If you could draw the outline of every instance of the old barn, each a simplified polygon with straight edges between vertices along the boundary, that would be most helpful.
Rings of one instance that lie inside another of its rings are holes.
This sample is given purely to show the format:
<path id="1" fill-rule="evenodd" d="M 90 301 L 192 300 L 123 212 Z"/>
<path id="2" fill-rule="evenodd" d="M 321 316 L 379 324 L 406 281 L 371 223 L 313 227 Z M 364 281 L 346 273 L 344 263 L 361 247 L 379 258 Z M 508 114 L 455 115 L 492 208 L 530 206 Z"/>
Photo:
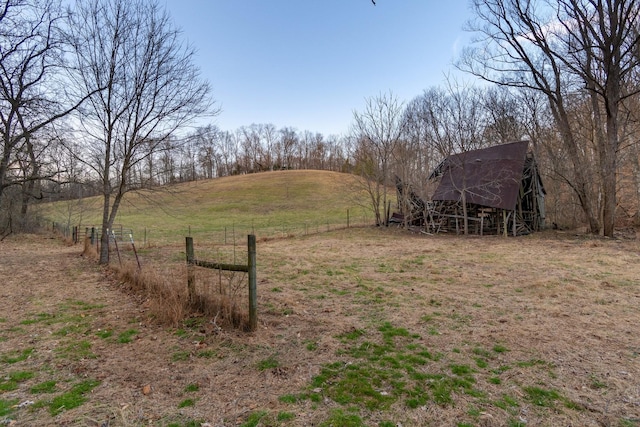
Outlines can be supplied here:
<path id="1" fill-rule="evenodd" d="M 544 226 L 545 212 L 544 204 L 545 192 L 533 153 L 529 149 L 529 141 L 520 141 L 456 154 L 446 158 L 431 174 L 430 179 L 437 183 L 437 187 L 431 199 L 425 221 L 429 230 L 434 232 L 447 231 L 463 232 L 466 227 L 469 233 L 488 234 L 507 234 L 518 235 L 527 234 L 540 229 Z"/>

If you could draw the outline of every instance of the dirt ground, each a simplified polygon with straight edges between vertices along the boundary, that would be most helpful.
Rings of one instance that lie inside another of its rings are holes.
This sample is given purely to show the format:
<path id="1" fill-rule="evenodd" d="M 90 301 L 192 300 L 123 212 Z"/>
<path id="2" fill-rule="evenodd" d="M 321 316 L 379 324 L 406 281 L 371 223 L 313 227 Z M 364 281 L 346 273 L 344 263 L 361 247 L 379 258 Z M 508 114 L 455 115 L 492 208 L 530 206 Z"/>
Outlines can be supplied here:
<path id="1" fill-rule="evenodd" d="M 33 376 L 1 391 L 1 425 L 21 426 L 254 425 L 329 425 L 329 415 L 343 406 L 329 399 L 288 403 L 281 396 L 305 392 L 326 363 L 349 359 L 339 351 L 346 343 L 337 337 L 350 331 L 364 331 L 374 337 L 379 324 L 386 321 L 415 333 L 421 344 L 442 355 L 427 368 L 442 371 L 456 363 L 472 363 L 479 350 L 492 353 L 489 363 L 506 369 L 486 373 L 476 366 L 476 379 L 484 397 L 456 394 L 451 405 L 428 404 L 409 410 L 399 402 L 385 411 L 355 408 L 365 425 L 380 425 L 386 419 L 398 426 L 520 425 L 541 426 L 640 426 L 640 243 L 634 238 L 602 239 L 552 232 L 519 238 L 408 235 L 399 231 L 362 230 L 259 243 L 259 329 L 253 333 L 217 329 L 210 318 L 185 328 L 161 327 L 149 314 L 143 298 L 129 293 L 98 266 L 80 256 L 81 247 L 67 245 L 49 235 L 12 236 L 0 243 L 0 375 L 6 385 L 13 372 L 34 372 Z M 58 412 L 50 408 L 52 398 L 88 378 L 100 381 L 81 406 Z M 535 405 L 522 392 L 529 386 L 556 390 L 572 405 Z M 50 395 L 34 393 L 33 386 L 55 380 L 57 390 Z M 491 403 L 508 394 L 518 402 L 506 410 Z M 272 414 L 251 424 L 252 413 Z M 117 339 L 129 330 L 134 340 Z M 87 352 L 77 351 L 78 342 L 86 343 Z M 27 351 L 25 360 L 10 359 Z"/>

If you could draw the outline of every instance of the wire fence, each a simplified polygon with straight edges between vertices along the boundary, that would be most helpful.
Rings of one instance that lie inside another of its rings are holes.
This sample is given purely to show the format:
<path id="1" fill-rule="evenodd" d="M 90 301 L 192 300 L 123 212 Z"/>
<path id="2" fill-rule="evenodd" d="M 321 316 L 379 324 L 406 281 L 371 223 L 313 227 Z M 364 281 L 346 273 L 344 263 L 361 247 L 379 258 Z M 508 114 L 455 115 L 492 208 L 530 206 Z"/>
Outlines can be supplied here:
<path id="1" fill-rule="evenodd" d="M 231 221 L 227 225 L 215 226 L 202 226 L 196 223 L 186 223 L 181 227 L 173 224 L 167 227 L 157 226 L 150 223 L 141 225 L 119 224 L 114 224 L 109 232 L 117 241 L 126 243 L 133 241 L 138 248 L 155 247 L 169 245 L 181 245 L 185 236 L 197 237 L 199 241 L 208 241 L 213 242 L 217 245 L 243 245 L 248 234 L 255 235 L 258 241 L 296 237 L 316 234 L 348 228 L 373 225 L 373 218 L 363 209 L 348 209 L 342 219 L 338 219 L 334 216 L 330 219 L 322 221 L 313 220 L 292 222 L 268 218 L 258 219 L 243 223 Z M 86 237 L 90 237 L 93 241 L 101 239 L 101 226 L 97 224 L 83 224 L 75 225 L 68 222 L 53 222 L 52 226 L 54 231 L 75 243 L 82 243 Z"/>
<path id="2" fill-rule="evenodd" d="M 258 242 L 307 236 L 352 228 L 371 226 L 373 221 L 365 214 L 351 215 L 348 210 L 343 220 L 291 222 L 268 220 L 261 222 L 253 221 L 249 224 L 231 223 L 225 226 L 213 227 L 201 227 L 197 225 L 186 225 L 181 229 L 164 229 L 153 225 L 146 226 L 130 227 L 124 224 L 114 224 L 109 232 L 111 253 L 117 249 L 119 258 L 128 259 L 129 253 L 133 257 L 135 249 L 157 248 L 183 246 L 185 237 L 195 237 L 199 243 L 198 249 L 203 257 L 227 263 L 234 263 L 247 259 L 246 240 L 248 235 L 255 235 Z M 75 244 L 84 243 L 88 239 L 91 245 L 95 247 L 98 254 L 101 237 L 101 227 L 97 225 L 71 225 L 67 223 L 52 222 L 52 230 Z"/>
<path id="3" fill-rule="evenodd" d="M 255 242 L 265 242 L 307 236 L 373 225 L 363 217 L 356 221 L 349 217 L 343 222 L 303 222 L 295 224 L 285 223 L 258 226 L 254 223 L 249 225 L 233 224 L 213 229 L 205 229 L 187 225 L 182 233 L 171 233 L 181 243 L 179 247 L 174 244 L 151 244 L 149 229 L 145 227 L 134 236 L 135 230 L 122 224 L 115 224 L 109 232 L 109 262 L 127 271 L 136 271 L 140 274 L 153 276 L 156 284 L 153 290 L 146 293 L 162 295 L 158 304 L 165 313 L 173 313 L 180 304 L 171 302 L 180 300 L 178 296 L 186 290 L 189 298 L 182 306 L 211 318 L 211 326 L 215 328 L 225 324 L 244 329 L 255 329 L 255 291 L 252 299 L 247 282 L 247 272 L 216 267 L 202 268 L 197 260 L 205 260 L 207 264 L 228 265 L 246 264 L 250 253 L 247 243 L 248 236 L 253 235 L 255 254 Z M 70 226 L 66 224 L 52 223 L 53 230 L 76 244 L 84 244 L 84 254 L 89 246 L 95 254 L 100 254 L 101 228 L 96 226 Z M 184 245 L 186 236 L 188 240 L 194 236 L 197 243 L 190 254 Z M 158 284 L 165 287 L 159 292 Z M 199 268 L 189 268 L 193 264 Z M 162 242 L 172 241 L 165 238 Z"/>

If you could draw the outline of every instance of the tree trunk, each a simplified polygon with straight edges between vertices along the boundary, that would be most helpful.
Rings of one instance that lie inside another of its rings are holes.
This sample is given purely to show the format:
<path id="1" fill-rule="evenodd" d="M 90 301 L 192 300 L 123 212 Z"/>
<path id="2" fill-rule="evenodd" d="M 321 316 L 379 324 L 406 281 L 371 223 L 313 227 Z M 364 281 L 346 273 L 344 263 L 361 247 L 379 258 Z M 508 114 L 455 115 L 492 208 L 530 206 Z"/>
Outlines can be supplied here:
<path id="1" fill-rule="evenodd" d="M 618 143 L 616 119 L 607 119 L 607 139 L 602 155 L 602 163 L 601 167 L 603 175 L 603 180 L 602 184 L 603 188 L 603 228 L 604 236 L 610 237 L 614 237 L 615 221 L 615 217 L 617 205 L 617 147 Z"/>
<path id="2" fill-rule="evenodd" d="M 640 222 L 640 151 L 638 146 L 638 142 L 633 141 L 631 145 L 631 155 L 632 173 L 633 173 L 632 177 L 635 188 L 634 195 L 635 193 L 635 201 L 636 211 L 634 215 L 634 224 L 639 226 Z"/>
<path id="3" fill-rule="evenodd" d="M 9 163 L 10 147 L 5 141 L 4 148 L 2 157 L 0 160 L 0 200 L 6 187 L 7 177 L 6 177 L 8 169 Z"/>
<path id="4" fill-rule="evenodd" d="M 572 163 L 575 176 L 575 183 L 572 187 L 578 197 L 581 206 L 589 225 L 589 231 L 594 234 L 599 234 L 601 226 L 598 217 L 594 211 L 593 206 L 593 200 L 591 196 L 587 175 L 586 166 L 581 156 L 573 133 L 570 127 L 570 122 L 566 112 L 563 108 L 561 102 L 555 102 L 550 98 L 551 109 L 557 126 L 560 132 L 562 142 L 569 154 Z"/>

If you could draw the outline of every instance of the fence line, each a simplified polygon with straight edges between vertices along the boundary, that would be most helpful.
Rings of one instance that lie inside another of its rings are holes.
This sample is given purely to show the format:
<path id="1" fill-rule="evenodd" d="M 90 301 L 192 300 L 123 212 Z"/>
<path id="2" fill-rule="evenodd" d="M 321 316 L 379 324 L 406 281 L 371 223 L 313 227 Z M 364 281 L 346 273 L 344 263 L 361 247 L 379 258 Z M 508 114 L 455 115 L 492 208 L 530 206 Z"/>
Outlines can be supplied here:
<path id="1" fill-rule="evenodd" d="M 94 239 L 100 240 L 101 232 L 101 226 L 88 226 L 61 224 L 53 221 L 52 226 L 52 230 L 62 235 L 66 238 L 71 238 L 74 243 L 78 243 L 82 241 L 87 237 L 92 238 L 92 245 Z M 110 237 L 114 238 L 119 242 L 129 242 L 133 237 L 133 229 L 129 228 L 124 228 L 122 224 L 114 224 L 112 228 L 109 231 Z"/>
<path id="2" fill-rule="evenodd" d="M 366 214 L 355 215 L 348 208 L 344 221 L 304 221 L 296 222 L 267 220 L 264 224 L 256 225 L 254 220 L 250 224 L 232 222 L 227 225 L 202 229 L 193 224 L 185 223 L 184 227 L 173 232 L 148 226 L 142 226 L 134 228 L 125 228 L 123 224 L 114 224 L 110 232 L 114 233 L 118 242 L 128 243 L 135 234 L 138 248 L 145 248 L 151 246 L 151 240 L 162 245 L 169 243 L 178 243 L 184 235 L 202 237 L 220 244 L 237 246 L 237 240 L 249 234 L 256 235 L 259 240 L 266 240 L 298 237 L 345 229 L 372 225 Z M 76 243 L 82 242 L 88 236 L 92 236 L 92 244 L 96 244 L 94 239 L 100 240 L 101 227 L 94 225 L 84 225 L 72 226 L 67 223 L 59 223 L 53 222 L 53 230 Z"/>
<path id="3" fill-rule="evenodd" d="M 195 301 L 196 294 L 195 277 L 192 266 L 196 266 L 213 269 L 229 271 L 239 271 L 248 273 L 249 313 L 249 330 L 254 331 L 257 327 L 257 301 L 256 258 L 256 240 L 255 235 L 248 235 L 247 248 L 248 255 L 247 260 L 247 264 L 228 264 L 199 260 L 195 258 L 193 239 L 192 237 L 186 237 L 186 259 L 188 267 L 188 272 L 187 285 L 190 301 Z"/>

